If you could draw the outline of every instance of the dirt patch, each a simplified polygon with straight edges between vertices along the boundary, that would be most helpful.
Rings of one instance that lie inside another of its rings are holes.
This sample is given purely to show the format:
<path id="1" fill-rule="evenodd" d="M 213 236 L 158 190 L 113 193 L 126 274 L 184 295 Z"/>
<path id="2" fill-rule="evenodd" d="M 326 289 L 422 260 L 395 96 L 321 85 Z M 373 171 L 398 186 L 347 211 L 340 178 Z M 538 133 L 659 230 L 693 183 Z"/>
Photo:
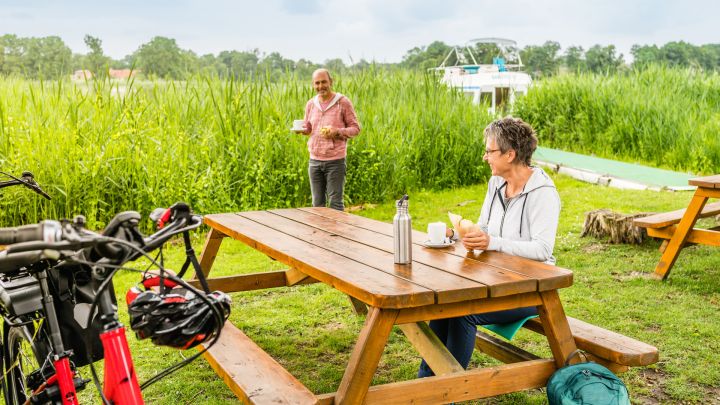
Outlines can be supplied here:
<path id="1" fill-rule="evenodd" d="M 333 331 L 345 328 L 345 325 L 339 322 L 335 322 L 333 321 L 334 322 L 330 322 L 324 325 L 324 329 L 328 331 Z"/>
<path id="2" fill-rule="evenodd" d="M 615 272 L 611 273 L 615 281 L 624 281 L 638 279 L 654 280 L 654 273 L 645 272 L 639 271 L 632 271 L 629 273 L 621 273 Z"/>
<path id="3" fill-rule="evenodd" d="M 378 205 L 369 203 L 365 203 L 359 205 L 351 206 L 347 208 L 346 209 L 347 212 L 353 212 L 362 211 L 368 209 L 372 209 L 376 207 Z"/>
<path id="4" fill-rule="evenodd" d="M 639 400 L 643 404 L 647 404 L 651 405 L 673 403 L 672 399 L 665 393 L 664 389 L 665 383 L 668 377 L 665 373 L 658 369 L 646 368 L 640 371 L 639 376 L 645 383 L 651 394 L 647 396 L 643 395 L 635 395 L 633 399 Z"/>
<path id="5" fill-rule="evenodd" d="M 592 243 L 588 245 L 583 247 L 582 250 L 583 252 L 591 254 L 601 252 L 606 250 L 607 249 L 607 245 L 602 243 Z"/>

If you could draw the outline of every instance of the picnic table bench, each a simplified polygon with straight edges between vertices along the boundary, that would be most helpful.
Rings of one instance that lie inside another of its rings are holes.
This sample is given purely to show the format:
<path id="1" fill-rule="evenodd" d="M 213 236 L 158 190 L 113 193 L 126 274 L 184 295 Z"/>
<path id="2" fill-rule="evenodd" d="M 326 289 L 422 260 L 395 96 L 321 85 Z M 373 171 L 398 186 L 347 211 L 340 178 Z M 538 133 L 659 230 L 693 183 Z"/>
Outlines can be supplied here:
<path id="1" fill-rule="evenodd" d="M 657 361 L 657 349 L 632 339 L 565 316 L 557 290 L 572 285 L 572 271 L 497 252 L 473 254 L 457 244 L 447 249 L 428 249 L 417 243 L 427 238 L 424 233 L 413 231 L 412 265 L 393 264 L 392 225 L 325 208 L 300 208 L 207 215 L 204 221 L 211 227 L 200 261 L 205 274 L 209 273 L 223 238 L 231 237 L 289 266 L 287 270 L 239 275 L 209 279 L 210 288 L 233 292 L 322 282 L 351 297 L 358 312 L 367 308 L 365 321 L 337 392 L 315 395 L 234 325 L 227 321 L 218 343 L 205 353 L 207 360 L 237 396 L 247 403 L 272 404 L 445 403 L 492 396 L 545 386 L 549 377 L 578 346 L 620 372 L 628 366 L 646 365 Z M 546 335 L 553 357 L 545 360 L 492 336 L 478 333 L 476 347 L 508 364 L 464 371 L 426 324 L 429 320 L 533 305 L 538 307 L 540 317 L 527 323 L 527 328 Z M 435 377 L 370 386 L 388 337 L 395 324 L 436 373 Z"/>
<path id="2" fill-rule="evenodd" d="M 687 208 L 635 219 L 633 225 L 646 228 L 649 236 L 667 240 L 660 247 L 662 255 L 655 269 L 655 274 L 663 279 L 667 278 L 682 248 L 688 243 L 720 246 L 720 232 L 717 228 L 707 229 L 696 229 L 695 225 L 698 219 L 720 214 L 720 202 L 707 204 L 708 198 L 720 198 L 720 175 L 689 179 L 689 184 L 697 188 Z"/>

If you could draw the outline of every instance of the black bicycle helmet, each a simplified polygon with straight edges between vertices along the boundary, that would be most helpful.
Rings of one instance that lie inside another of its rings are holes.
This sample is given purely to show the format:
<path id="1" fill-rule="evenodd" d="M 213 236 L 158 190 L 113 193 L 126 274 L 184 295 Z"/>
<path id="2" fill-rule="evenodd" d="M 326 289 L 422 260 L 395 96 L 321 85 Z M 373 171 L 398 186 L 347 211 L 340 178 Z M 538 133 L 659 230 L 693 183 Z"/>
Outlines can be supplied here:
<path id="1" fill-rule="evenodd" d="M 163 283 L 166 287 L 159 292 L 152 289 L 153 284 L 157 285 L 158 276 L 147 278 L 142 283 L 147 290 L 143 291 L 136 287 L 131 288 L 126 297 L 130 319 L 130 326 L 139 339 L 150 338 L 154 344 L 183 349 L 188 349 L 207 341 L 219 332 L 230 313 L 231 298 L 219 290 L 205 295 L 207 299 L 222 315 L 222 323 L 218 324 L 215 311 L 195 292 L 179 286 L 165 278 Z"/>

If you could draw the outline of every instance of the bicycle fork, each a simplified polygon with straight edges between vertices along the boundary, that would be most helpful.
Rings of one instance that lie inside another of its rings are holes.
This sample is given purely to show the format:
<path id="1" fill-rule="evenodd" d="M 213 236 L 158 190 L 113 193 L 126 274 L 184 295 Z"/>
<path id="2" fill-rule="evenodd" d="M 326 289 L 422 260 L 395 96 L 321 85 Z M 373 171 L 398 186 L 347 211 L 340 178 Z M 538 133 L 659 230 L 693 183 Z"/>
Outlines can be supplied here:
<path id="1" fill-rule="evenodd" d="M 79 405 L 76 390 L 74 373 L 71 367 L 69 359 L 72 354 L 72 351 L 66 351 L 63 344 L 60 328 L 54 306 L 54 302 L 49 290 L 47 279 L 47 273 L 44 269 L 37 274 L 42 296 L 42 303 L 49 326 L 53 357 L 52 359 L 55 370 L 55 377 L 60 390 L 62 405 Z"/>
<path id="2" fill-rule="evenodd" d="M 123 324 L 118 321 L 116 309 L 107 289 L 99 298 L 98 306 L 103 327 L 103 332 L 99 334 L 104 349 L 105 368 L 103 393 L 106 399 L 112 403 L 120 405 L 143 405 L 144 403 L 126 337 L 125 328 Z M 105 278 L 97 271 L 93 276 L 99 279 Z"/>

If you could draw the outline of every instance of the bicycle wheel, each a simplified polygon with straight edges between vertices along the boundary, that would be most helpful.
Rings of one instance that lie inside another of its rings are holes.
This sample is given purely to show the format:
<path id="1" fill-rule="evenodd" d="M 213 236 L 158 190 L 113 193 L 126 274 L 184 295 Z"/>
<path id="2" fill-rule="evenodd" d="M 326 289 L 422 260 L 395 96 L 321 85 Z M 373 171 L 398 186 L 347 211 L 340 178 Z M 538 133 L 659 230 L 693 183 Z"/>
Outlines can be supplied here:
<path id="1" fill-rule="evenodd" d="M 3 326 L 3 373 L 2 386 L 6 404 L 24 404 L 34 388 L 27 385 L 27 376 L 34 371 L 39 370 L 47 357 L 49 350 L 48 337 L 43 332 L 41 321 L 34 321 L 24 326 L 11 327 L 4 321 Z M 30 318 L 23 321 L 31 321 Z"/>

